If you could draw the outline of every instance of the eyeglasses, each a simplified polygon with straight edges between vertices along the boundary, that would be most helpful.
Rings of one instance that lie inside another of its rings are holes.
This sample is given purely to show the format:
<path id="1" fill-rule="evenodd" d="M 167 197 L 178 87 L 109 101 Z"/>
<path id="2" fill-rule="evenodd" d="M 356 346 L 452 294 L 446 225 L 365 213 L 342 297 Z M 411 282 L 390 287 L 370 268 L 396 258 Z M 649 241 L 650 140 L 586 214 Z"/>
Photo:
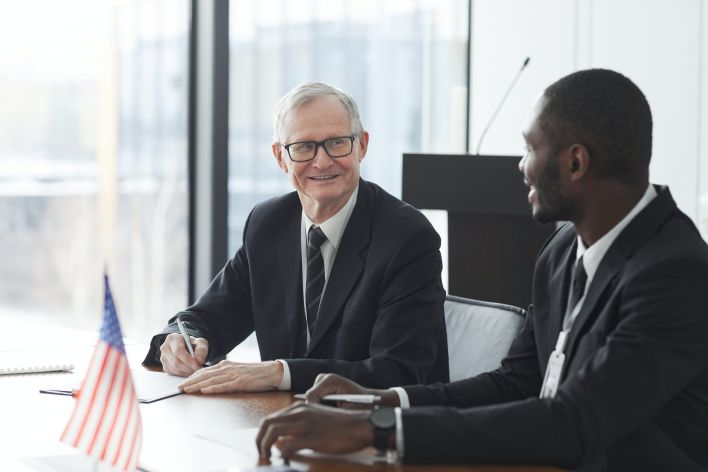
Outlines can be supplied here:
<path id="1" fill-rule="evenodd" d="M 304 162 L 309 161 L 315 158 L 319 146 L 322 146 L 328 156 L 332 158 L 338 158 L 347 156 L 351 154 L 353 150 L 353 142 L 357 136 L 343 136 L 330 138 L 322 141 L 308 141 L 296 142 L 282 145 L 288 153 L 291 160 L 295 162 Z"/>

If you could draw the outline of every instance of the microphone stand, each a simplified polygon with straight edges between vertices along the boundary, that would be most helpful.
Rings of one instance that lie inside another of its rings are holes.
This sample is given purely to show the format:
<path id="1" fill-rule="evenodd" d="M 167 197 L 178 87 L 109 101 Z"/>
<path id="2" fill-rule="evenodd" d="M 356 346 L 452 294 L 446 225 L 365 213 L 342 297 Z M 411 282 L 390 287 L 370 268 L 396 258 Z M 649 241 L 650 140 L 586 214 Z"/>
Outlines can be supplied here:
<path id="1" fill-rule="evenodd" d="M 513 89 L 516 83 L 524 70 L 530 62 L 530 57 L 526 57 L 521 67 L 517 73 L 499 104 L 492 115 L 487 125 L 483 131 L 480 138 L 475 154 L 479 155 L 481 146 L 487 132 L 491 126 L 510 93 Z"/>

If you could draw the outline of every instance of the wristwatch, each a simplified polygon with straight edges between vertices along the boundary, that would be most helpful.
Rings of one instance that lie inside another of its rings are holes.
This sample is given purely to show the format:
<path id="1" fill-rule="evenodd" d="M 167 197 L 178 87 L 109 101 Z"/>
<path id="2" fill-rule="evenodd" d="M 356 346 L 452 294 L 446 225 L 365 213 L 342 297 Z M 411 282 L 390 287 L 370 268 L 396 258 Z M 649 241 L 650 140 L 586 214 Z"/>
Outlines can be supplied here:
<path id="1" fill-rule="evenodd" d="M 391 435 L 395 430 L 396 424 L 395 408 L 384 406 L 380 406 L 373 410 L 369 417 L 369 421 L 373 428 L 374 439 L 373 444 L 378 451 L 385 451 L 388 449 L 389 439 Z"/>

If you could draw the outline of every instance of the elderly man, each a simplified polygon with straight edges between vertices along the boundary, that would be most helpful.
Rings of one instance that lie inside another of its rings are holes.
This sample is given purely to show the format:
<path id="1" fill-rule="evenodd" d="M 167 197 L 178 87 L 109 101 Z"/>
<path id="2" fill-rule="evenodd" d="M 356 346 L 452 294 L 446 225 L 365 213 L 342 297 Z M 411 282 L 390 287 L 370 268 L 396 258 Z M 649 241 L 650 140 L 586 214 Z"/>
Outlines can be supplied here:
<path id="1" fill-rule="evenodd" d="M 371 413 L 343 413 L 318 405 L 298 405 L 264 422 L 258 439 L 264 456 L 276 440 L 286 456 L 299 448 L 344 452 L 370 445 L 397 448 L 406 463 L 494 463 L 549 464 L 585 470 L 694 471 L 708 462 L 708 249 L 691 220 L 678 209 L 666 187 L 651 185 L 648 179 L 652 140 L 652 115 L 644 95 L 629 79 L 615 72 L 598 69 L 572 73 L 548 87 L 538 101 L 524 136 L 528 150 L 520 165 L 530 191 L 528 197 L 534 218 L 541 222 L 568 221 L 552 235 L 541 250 L 536 263 L 532 299 L 526 323 L 499 370 L 454 383 L 379 391 L 383 404 L 405 409 L 380 408 Z M 338 376 L 322 376 L 306 397 L 314 404 L 327 393 L 372 393 Z"/>
<path id="2" fill-rule="evenodd" d="M 271 147 L 277 164 L 289 178 L 296 191 L 258 204 L 248 217 L 243 234 L 243 244 L 195 304 L 173 317 L 163 332 L 153 338 L 145 364 L 160 363 L 170 375 L 191 376 L 179 386 L 187 393 L 282 390 L 306 391 L 320 373 L 333 372 L 371 387 L 447 380 L 448 376 L 446 335 L 443 310 L 444 292 L 441 282 L 440 238 L 422 214 L 372 183 L 360 179 L 360 164 L 366 154 L 370 135 L 363 128 L 355 101 L 337 88 L 319 83 L 308 83 L 293 89 L 278 102 L 275 120 L 275 141 Z M 222 362 L 200 370 L 205 362 L 224 356 L 255 330 L 262 363 Z M 190 355 L 176 325 L 178 319 L 184 322 L 194 346 L 194 358 Z"/>

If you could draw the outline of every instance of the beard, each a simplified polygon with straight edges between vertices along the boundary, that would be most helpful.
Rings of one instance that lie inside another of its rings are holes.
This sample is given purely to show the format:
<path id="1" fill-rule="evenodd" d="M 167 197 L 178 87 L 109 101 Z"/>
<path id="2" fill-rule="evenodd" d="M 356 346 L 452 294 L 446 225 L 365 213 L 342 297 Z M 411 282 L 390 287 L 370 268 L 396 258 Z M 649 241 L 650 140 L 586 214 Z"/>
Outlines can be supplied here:
<path id="1" fill-rule="evenodd" d="M 574 204 L 572 200 L 567 194 L 561 183 L 557 159 L 548 159 L 543 168 L 535 184 L 537 199 L 537 205 L 532 208 L 532 216 L 535 221 L 542 224 L 559 221 L 570 220 L 573 213 Z"/>

